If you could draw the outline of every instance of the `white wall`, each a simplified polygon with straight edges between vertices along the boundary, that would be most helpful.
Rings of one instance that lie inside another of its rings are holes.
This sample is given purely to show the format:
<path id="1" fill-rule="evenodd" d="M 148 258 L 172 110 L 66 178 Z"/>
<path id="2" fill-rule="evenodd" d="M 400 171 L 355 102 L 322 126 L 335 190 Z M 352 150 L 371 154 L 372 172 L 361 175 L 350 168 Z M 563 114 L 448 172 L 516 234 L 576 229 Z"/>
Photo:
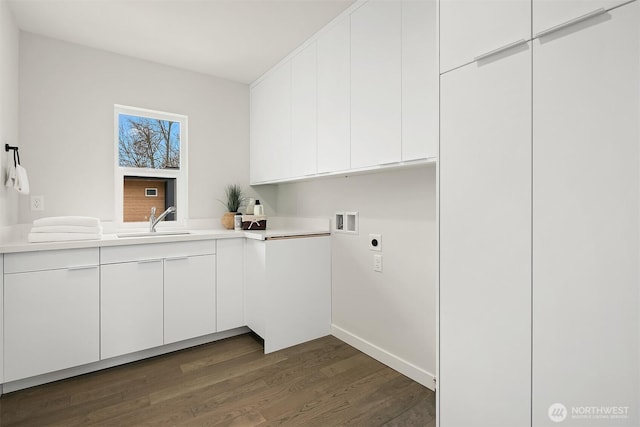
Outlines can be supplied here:
<path id="1" fill-rule="evenodd" d="M 189 191 L 189 218 L 219 218 L 226 209 L 216 200 L 224 198 L 225 184 L 237 183 L 248 189 L 249 126 L 248 86 L 206 75 L 183 70 L 22 32 L 20 36 L 20 128 L 22 161 L 29 174 L 32 195 L 45 196 L 45 212 L 30 212 L 28 197 L 21 197 L 19 215 L 20 223 L 29 223 L 37 217 L 59 215 L 90 215 L 106 220 L 114 220 L 114 139 L 114 103 L 187 115 L 189 119 L 188 137 Z M 260 200 L 275 199 L 275 190 L 266 189 Z M 274 210 L 267 203 L 267 211 Z"/>
<path id="2" fill-rule="evenodd" d="M 18 145 L 18 85 L 19 31 L 6 2 L 0 0 L 0 226 L 16 224 L 18 211 L 17 204 L 18 196 L 14 190 L 9 190 L 4 186 L 7 163 L 9 161 L 13 162 L 12 153 L 4 152 L 4 144 Z"/>
<path id="3" fill-rule="evenodd" d="M 332 321 L 336 335 L 426 385 L 433 388 L 431 380 L 435 373 L 437 257 L 436 198 L 436 174 L 434 164 L 417 168 L 357 176 L 333 178 L 317 181 L 279 185 L 277 203 L 279 216 L 331 217 L 338 211 L 359 211 L 359 235 L 333 234 L 332 241 Z M 373 251 L 368 250 L 368 237 L 370 233 L 382 234 L 383 273 L 373 272 Z"/>

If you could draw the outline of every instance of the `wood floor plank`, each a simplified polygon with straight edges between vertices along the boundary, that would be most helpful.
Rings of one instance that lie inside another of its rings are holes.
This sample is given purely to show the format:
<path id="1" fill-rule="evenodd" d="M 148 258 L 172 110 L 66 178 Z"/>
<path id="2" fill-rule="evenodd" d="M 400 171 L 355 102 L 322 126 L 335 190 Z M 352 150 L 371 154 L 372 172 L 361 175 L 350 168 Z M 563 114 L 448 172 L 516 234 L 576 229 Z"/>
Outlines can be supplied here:
<path id="1" fill-rule="evenodd" d="M 65 426 L 118 426 L 196 426 L 261 427 L 282 425 L 327 427 L 352 425 L 361 426 L 435 426 L 435 396 L 433 392 L 332 336 L 326 337 L 266 355 L 260 340 L 252 333 L 220 341 L 4 395 L 0 399 L 0 426 Z"/>

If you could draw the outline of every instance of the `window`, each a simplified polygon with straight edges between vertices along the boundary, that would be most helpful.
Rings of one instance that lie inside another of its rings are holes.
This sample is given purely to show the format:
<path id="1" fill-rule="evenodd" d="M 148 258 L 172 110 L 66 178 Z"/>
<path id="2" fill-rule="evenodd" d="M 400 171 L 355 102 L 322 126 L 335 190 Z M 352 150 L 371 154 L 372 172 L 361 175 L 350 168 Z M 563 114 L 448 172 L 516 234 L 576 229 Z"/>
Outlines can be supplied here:
<path id="1" fill-rule="evenodd" d="M 175 206 L 177 210 L 175 214 L 168 215 L 164 220 L 184 223 L 187 216 L 187 116 L 180 115 L 131 107 L 116 105 L 114 109 L 115 113 L 115 164 L 116 222 L 127 223 L 137 223 L 148 222 L 151 208 L 156 207 L 156 216 L 171 206 Z"/>

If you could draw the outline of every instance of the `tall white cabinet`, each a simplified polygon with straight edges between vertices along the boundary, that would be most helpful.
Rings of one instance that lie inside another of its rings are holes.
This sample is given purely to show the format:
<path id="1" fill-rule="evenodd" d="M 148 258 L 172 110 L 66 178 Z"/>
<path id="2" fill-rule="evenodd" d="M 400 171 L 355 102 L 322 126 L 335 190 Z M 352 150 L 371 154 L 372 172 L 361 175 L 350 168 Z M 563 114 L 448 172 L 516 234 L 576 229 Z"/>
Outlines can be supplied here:
<path id="1" fill-rule="evenodd" d="M 529 40 L 531 35 L 531 0 L 440 0 L 439 4 L 440 34 L 440 69 L 442 73 L 473 62 L 478 58 L 496 50 L 504 48 L 517 42 Z"/>
<path id="2" fill-rule="evenodd" d="M 533 247 L 533 320 L 533 426 L 557 425 L 547 415 L 549 406 L 559 402 L 568 408 L 586 406 L 629 406 L 628 418 L 620 420 L 590 420 L 588 425 L 609 426 L 640 426 L 638 354 L 639 318 L 639 206 L 640 198 L 639 103 L 640 57 L 638 4 L 634 2 L 566 30 L 556 32 L 534 42 Z M 570 416 L 562 425 L 585 425 L 585 420 L 574 419 Z"/>
<path id="3" fill-rule="evenodd" d="M 493 55 L 471 54 L 442 36 L 442 58 L 453 58 L 441 76 L 440 203 L 440 251 L 439 426 L 554 426 L 637 426 L 640 422 L 639 281 L 640 243 L 640 60 L 639 9 L 637 1 L 605 11 L 610 2 L 532 1 L 534 27 L 542 15 L 551 17 L 530 41 L 508 43 L 504 50 L 496 40 Z M 450 15 L 459 4 L 443 0 L 441 10 L 442 35 L 450 34 L 468 18 Z M 597 5 L 596 12 L 582 14 L 583 8 Z M 593 408 L 603 409 L 605 416 L 587 412 Z M 472 44 L 473 31 L 461 34 Z M 610 418 L 611 407 L 622 417 Z M 495 37 L 505 29 L 496 24 Z M 477 2 L 493 7 L 497 2 Z M 481 58 L 464 65 L 472 56 Z"/>
<path id="4" fill-rule="evenodd" d="M 490 64 L 473 64 L 443 75 L 441 81 L 440 214 L 440 334 L 439 417 L 441 426 L 527 426 L 530 419 L 531 307 L 531 51 L 527 49 Z M 490 403 L 477 397 L 480 386 L 484 395 L 491 396 Z"/>
<path id="5" fill-rule="evenodd" d="M 533 0 L 533 33 L 535 37 L 541 33 L 573 22 L 595 16 L 610 8 L 626 3 L 628 0 L 557 0 L 553 1 L 545 0 Z"/>

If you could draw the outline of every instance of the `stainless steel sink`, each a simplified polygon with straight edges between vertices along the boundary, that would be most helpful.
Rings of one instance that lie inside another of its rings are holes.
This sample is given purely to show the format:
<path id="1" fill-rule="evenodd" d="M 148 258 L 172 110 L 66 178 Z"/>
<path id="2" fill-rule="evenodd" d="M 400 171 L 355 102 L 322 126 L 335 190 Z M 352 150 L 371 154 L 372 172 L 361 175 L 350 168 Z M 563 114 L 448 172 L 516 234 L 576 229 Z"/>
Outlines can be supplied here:
<path id="1" fill-rule="evenodd" d="M 190 231 L 174 230 L 167 230 L 163 231 L 149 232 L 150 231 L 142 232 L 132 232 L 118 233 L 117 236 L 119 238 L 124 238 L 147 237 L 155 237 L 166 236 L 183 235 L 187 235 L 192 233 Z"/>

